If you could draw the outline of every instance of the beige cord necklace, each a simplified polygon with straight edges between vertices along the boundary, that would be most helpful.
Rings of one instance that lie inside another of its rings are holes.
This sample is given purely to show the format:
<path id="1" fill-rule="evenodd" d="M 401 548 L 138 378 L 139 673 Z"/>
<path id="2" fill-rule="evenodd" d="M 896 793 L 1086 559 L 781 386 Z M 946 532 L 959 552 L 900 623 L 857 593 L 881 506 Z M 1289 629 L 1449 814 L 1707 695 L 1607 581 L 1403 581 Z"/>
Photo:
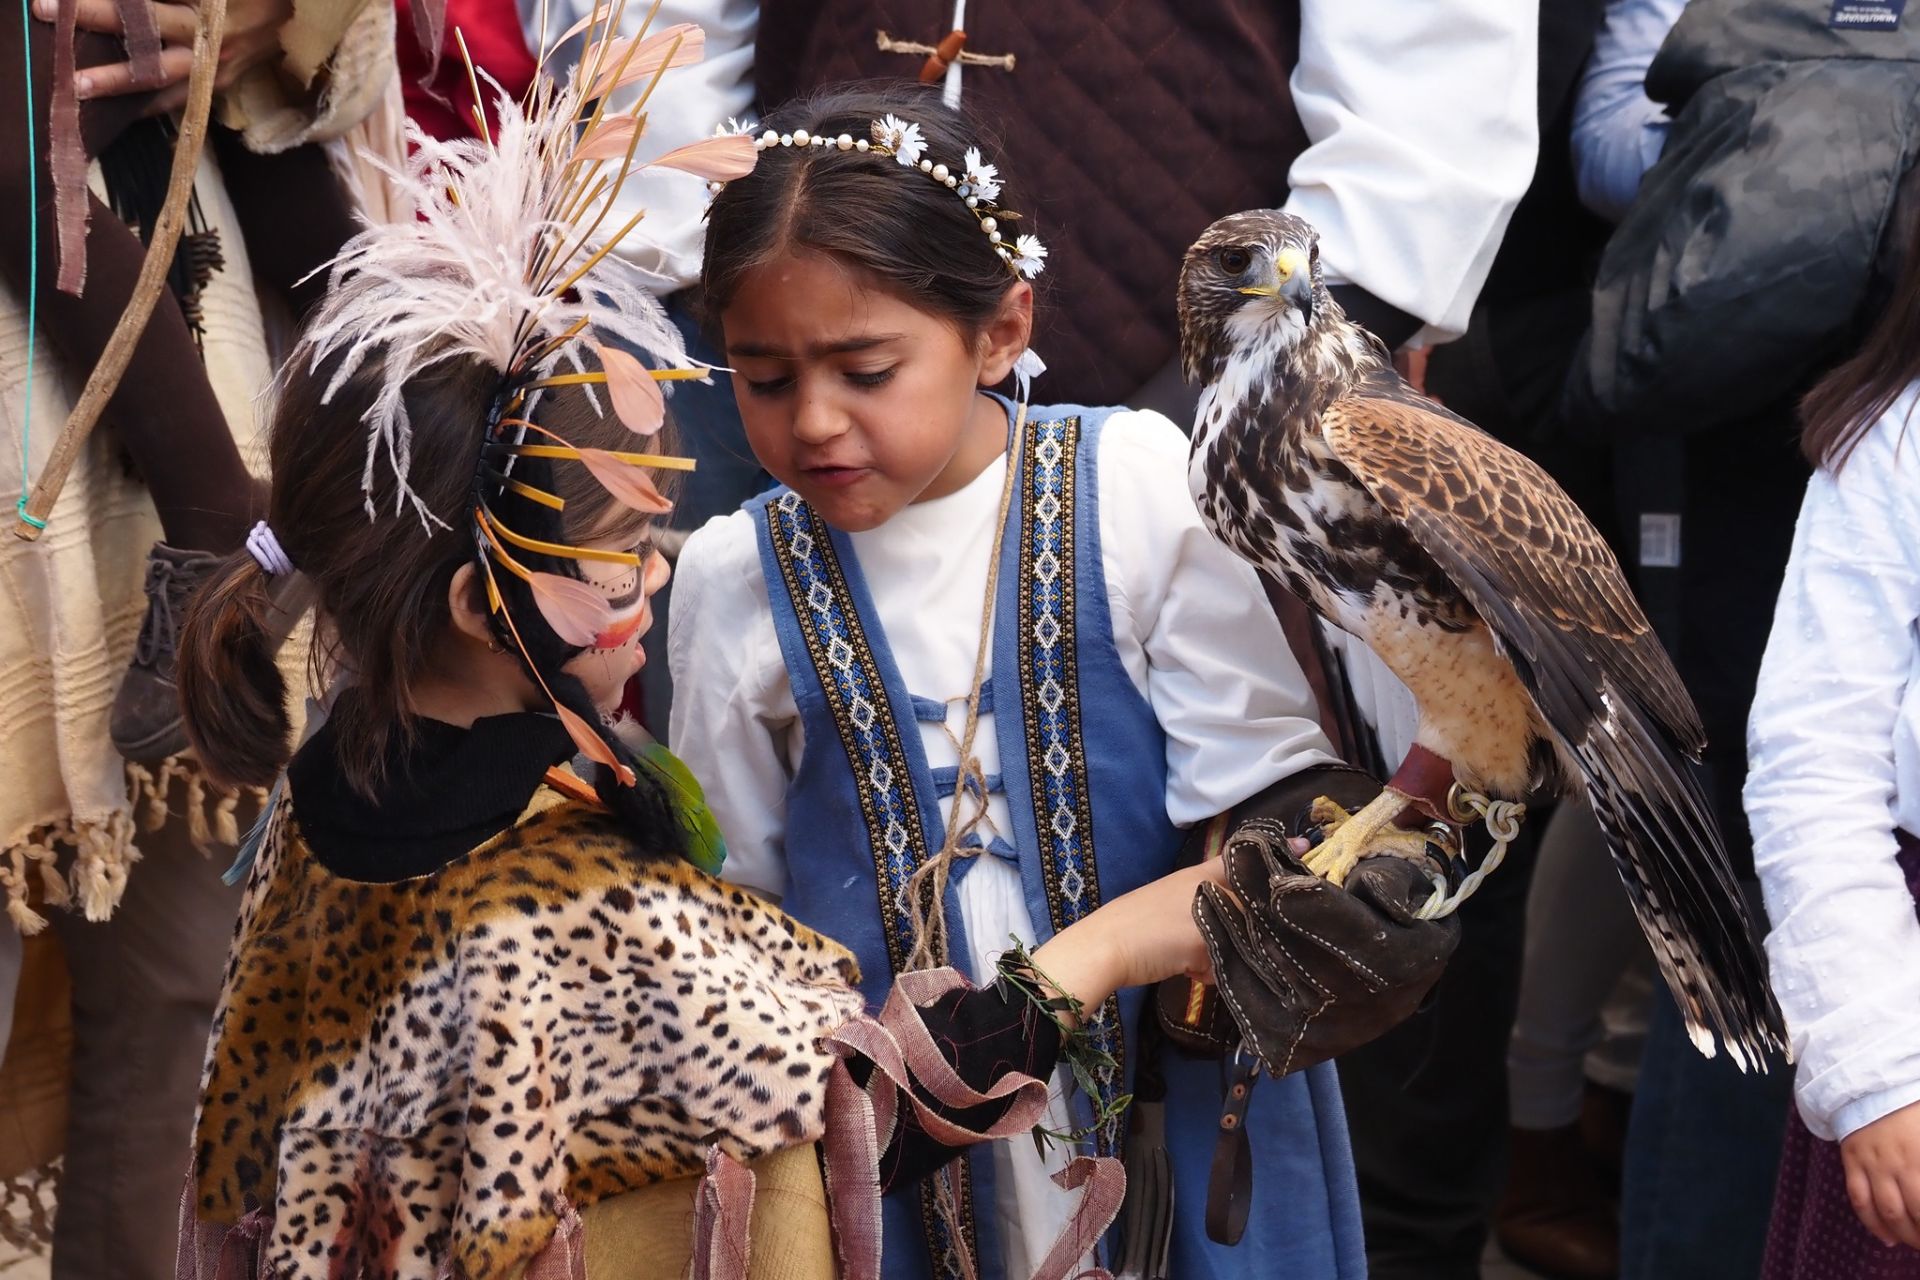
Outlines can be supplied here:
<path id="1" fill-rule="evenodd" d="M 913 944 L 905 965 L 907 971 L 942 967 L 950 963 L 944 901 L 954 858 L 976 856 L 979 847 L 962 848 L 961 842 L 974 833 L 988 812 L 987 781 L 972 748 L 978 726 L 980 700 L 991 652 L 994 607 L 1006 525 L 1019 478 L 1028 405 L 1023 398 L 1017 409 L 1006 458 L 1006 467 L 987 576 L 975 666 L 966 702 L 966 716 L 960 740 L 958 773 L 941 848 L 910 876 L 903 890 L 906 901 L 902 905 L 913 927 Z M 972 812 L 962 819 L 963 798 Z"/>

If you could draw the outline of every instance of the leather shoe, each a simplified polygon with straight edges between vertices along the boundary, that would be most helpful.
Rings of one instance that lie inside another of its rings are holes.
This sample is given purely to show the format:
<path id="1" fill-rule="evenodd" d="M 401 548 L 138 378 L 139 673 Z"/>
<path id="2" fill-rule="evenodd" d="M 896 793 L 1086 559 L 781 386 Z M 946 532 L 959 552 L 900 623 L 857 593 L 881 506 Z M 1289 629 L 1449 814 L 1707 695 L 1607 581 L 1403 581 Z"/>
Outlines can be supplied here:
<path id="1" fill-rule="evenodd" d="M 1612 1280 L 1619 1268 L 1618 1211 L 1590 1157 L 1577 1124 L 1550 1130 L 1511 1130 L 1511 1164 L 1506 1192 L 1495 1214 L 1495 1230 L 1500 1246 L 1513 1261 L 1561 1280 Z"/>

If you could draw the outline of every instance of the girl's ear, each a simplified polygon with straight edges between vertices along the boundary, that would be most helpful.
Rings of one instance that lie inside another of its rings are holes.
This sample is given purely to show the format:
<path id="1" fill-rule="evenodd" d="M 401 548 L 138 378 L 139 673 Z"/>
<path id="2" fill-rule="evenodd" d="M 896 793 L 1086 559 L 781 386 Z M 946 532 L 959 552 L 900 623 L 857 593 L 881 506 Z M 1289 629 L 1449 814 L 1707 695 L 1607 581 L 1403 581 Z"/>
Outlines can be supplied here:
<path id="1" fill-rule="evenodd" d="M 455 629 L 463 636 L 489 646 L 494 643 L 494 633 L 486 610 L 484 590 L 477 570 L 471 562 L 460 564 L 451 578 L 448 589 L 449 613 Z"/>
<path id="2" fill-rule="evenodd" d="M 1014 364 L 1030 344 L 1033 322 L 1033 289 L 1027 281 L 1021 280 L 1014 283 L 1003 296 L 998 312 L 987 323 L 980 335 L 981 357 L 979 385 L 989 387 L 999 384 L 1011 374 Z"/>

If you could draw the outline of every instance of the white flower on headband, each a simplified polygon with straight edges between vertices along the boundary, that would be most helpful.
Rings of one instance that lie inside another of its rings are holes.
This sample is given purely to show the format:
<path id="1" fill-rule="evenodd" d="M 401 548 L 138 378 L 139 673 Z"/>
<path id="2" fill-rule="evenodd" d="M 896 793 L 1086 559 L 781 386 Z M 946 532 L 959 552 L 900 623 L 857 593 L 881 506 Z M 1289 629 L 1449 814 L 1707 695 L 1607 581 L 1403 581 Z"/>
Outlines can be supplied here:
<path id="1" fill-rule="evenodd" d="M 1013 265 L 1022 277 L 1030 280 L 1038 276 L 1043 270 L 1048 251 L 1038 237 L 1030 234 L 1021 234 L 1015 241 Z"/>
<path id="2" fill-rule="evenodd" d="M 903 165 L 916 166 L 927 146 L 917 123 L 903 121 L 890 113 L 872 124 L 871 131 L 874 140 L 892 151 L 897 162 Z"/>
<path id="3" fill-rule="evenodd" d="M 984 163 L 979 147 L 968 147 L 964 154 L 964 172 L 961 180 L 966 189 L 959 192 L 964 196 L 973 196 L 983 201 L 990 202 L 996 201 L 1002 189 L 998 177 L 997 166 Z"/>

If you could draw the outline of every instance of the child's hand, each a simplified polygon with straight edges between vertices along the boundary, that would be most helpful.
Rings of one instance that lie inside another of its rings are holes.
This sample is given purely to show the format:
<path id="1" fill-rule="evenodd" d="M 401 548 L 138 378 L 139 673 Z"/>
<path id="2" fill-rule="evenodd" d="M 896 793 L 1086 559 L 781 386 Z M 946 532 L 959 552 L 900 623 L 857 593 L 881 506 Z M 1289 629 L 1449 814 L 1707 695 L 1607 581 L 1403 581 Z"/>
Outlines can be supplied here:
<path id="1" fill-rule="evenodd" d="M 1853 1132 L 1840 1142 L 1848 1196 L 1864 1227 L 1885 1245 L 1903 1244 L 1920 1250 L 1920 1103 L 1912 1103 Z"/>
<path id="2" fill-rule="evenodd" d="M 1180 870 L 1108 902 L 1034 951 L 1034 966 L 1086 1008 L 1095 1008 L 1117 989 L 1154 983 L 1182 974 L 1204 981 L 1212 980 L 1211 961 L 1193 915 L 1192 903 L 1200 885 L 1207 881 L 1225 887 L 1224 865 L 1218 858 Z M 1296 851 L 1304 851 L 1305 842 L 1295 841 Z"/>

